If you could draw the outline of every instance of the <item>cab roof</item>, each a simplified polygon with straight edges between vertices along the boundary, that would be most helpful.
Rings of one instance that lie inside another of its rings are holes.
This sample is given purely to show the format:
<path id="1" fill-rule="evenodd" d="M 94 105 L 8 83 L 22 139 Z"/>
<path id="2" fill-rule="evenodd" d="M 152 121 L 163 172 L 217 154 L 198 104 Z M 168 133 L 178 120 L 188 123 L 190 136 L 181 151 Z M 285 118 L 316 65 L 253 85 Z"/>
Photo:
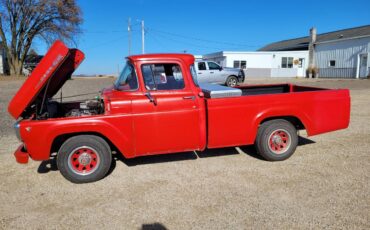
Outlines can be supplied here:
<path id="1" fill-rule="evenodd" d="M 190 54 L 178 53 L 162 53 L 158 54 L 148 54 L 136 55 L 128 56 L 127 59 L 128 59 L 135 62 L 136 61 L 158 60 L 171 59 L 178 59 L 190 64 L 194 63 L 195 58 L 194 57 L 194 56 Z"/>

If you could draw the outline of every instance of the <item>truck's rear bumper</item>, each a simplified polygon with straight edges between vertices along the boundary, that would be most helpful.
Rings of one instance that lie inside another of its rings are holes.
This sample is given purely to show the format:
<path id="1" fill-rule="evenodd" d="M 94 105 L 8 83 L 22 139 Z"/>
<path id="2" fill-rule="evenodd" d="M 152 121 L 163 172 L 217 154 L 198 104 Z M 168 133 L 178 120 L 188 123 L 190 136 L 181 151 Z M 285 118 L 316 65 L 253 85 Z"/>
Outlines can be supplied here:
<path id="1" fill-rule="evenodd" d="M 21 164 L 27 164 L 29 159 L 29 155 L 27 151 L 25 149 L 23 144 L 21 144 L 17 149 L 14 154 L 15 157 L 17 162 Z"/>

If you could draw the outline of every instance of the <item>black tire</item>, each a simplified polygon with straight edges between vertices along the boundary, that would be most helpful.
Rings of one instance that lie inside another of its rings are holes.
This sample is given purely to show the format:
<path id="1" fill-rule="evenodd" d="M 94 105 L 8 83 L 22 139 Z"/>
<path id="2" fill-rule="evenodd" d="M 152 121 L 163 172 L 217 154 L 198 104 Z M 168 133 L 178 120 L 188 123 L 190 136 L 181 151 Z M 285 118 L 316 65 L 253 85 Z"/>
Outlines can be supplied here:
<path id="1" fill-rule="evenodd" d="M 229 87 L 233 87 L 237 86 L 238 82 L 238 79 L 234 76 L 229 76 L 226 81 L 225 85 Z"/>
<path id="2" fill-rule="evenodd" d="M 259 127 L 255 145 L 258 153 L 265 159 L 269 161 L 281 161 L 287 159 L 294 153 L 298 143 L 298 137 L 296 128 L 289 122 L 280 118 L 275 120 L 271 120 L 264 123 Z"/>
<path id="3" fill-rule="evenodd" d="M 65 141 L 60 148 L 57 155 L 57 166 L 63 176 L 68 180 L 74 183 L 85 183 L 98 181 L 106 175 L 111 165 L 112 158 L 111 149 L 105 140 L 100 137 L 92 135 L 78 135 L 70 138 Z"/>

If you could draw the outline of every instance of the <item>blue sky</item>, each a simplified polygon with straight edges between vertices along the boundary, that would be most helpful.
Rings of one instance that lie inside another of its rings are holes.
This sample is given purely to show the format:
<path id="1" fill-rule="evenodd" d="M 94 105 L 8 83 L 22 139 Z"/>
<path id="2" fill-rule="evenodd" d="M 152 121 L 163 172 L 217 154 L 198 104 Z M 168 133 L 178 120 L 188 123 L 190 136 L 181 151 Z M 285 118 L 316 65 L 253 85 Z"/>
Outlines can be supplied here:
<path id="1" fill-rule="evenodd" d="M 77 0 L 83 12 L 84 22 L 82 26 L 83 33 L 77 38 L 77 46 L 87 55 L 85 60 L 76 73 L 80 74 L 106 74 L 117 73 L 118 65 L 121 69 L 128 54 L 127 21 L 131 16 L 132 24 L 132 53 L 137 54 L 141 53 L 141 35 L 139 21 L 144 19 L 146 30 L 146 45 L 145 49 L 147 53 L 170 52 L 185 52 L 195 54 L 202 54 L 226 50 L 234 50 L 253 51 L 271 42 L 303 36 L 307 36 L 309 28 L 313 26 L 317 27 L 318 33 L 370 24 L 370 0 L 334 1 L 319 1 L 315 0 L 307 1 L 237 1 L 231 0 L 225 1 L 179 0 L 130 0 L 113 0 L 97 1 Z M 39 48 L 41 52 L 45 51 Z"/>

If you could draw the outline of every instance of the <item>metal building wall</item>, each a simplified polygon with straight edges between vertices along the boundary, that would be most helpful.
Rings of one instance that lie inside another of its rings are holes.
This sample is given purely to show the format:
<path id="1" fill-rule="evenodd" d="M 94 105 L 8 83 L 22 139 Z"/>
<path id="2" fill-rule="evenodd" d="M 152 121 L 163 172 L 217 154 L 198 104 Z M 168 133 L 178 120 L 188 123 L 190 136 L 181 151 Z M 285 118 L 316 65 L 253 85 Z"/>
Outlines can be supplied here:
<path id="1" fill-rule="evenodd" d="M 342 41 L 338 40 L 330 42 L 316 44 L 315 49 L 315 53 L 316 65 L 319 69 L 319 77 L 328 78 L 356 78 L 356 73 L 358 62 L 358 55 L 362 53 L 369 53 L 370 36 L 365 38 L 351 39 Z M 336 63 L 335 67 L 329 67 L 329 61 L 335 59 Z"/>

